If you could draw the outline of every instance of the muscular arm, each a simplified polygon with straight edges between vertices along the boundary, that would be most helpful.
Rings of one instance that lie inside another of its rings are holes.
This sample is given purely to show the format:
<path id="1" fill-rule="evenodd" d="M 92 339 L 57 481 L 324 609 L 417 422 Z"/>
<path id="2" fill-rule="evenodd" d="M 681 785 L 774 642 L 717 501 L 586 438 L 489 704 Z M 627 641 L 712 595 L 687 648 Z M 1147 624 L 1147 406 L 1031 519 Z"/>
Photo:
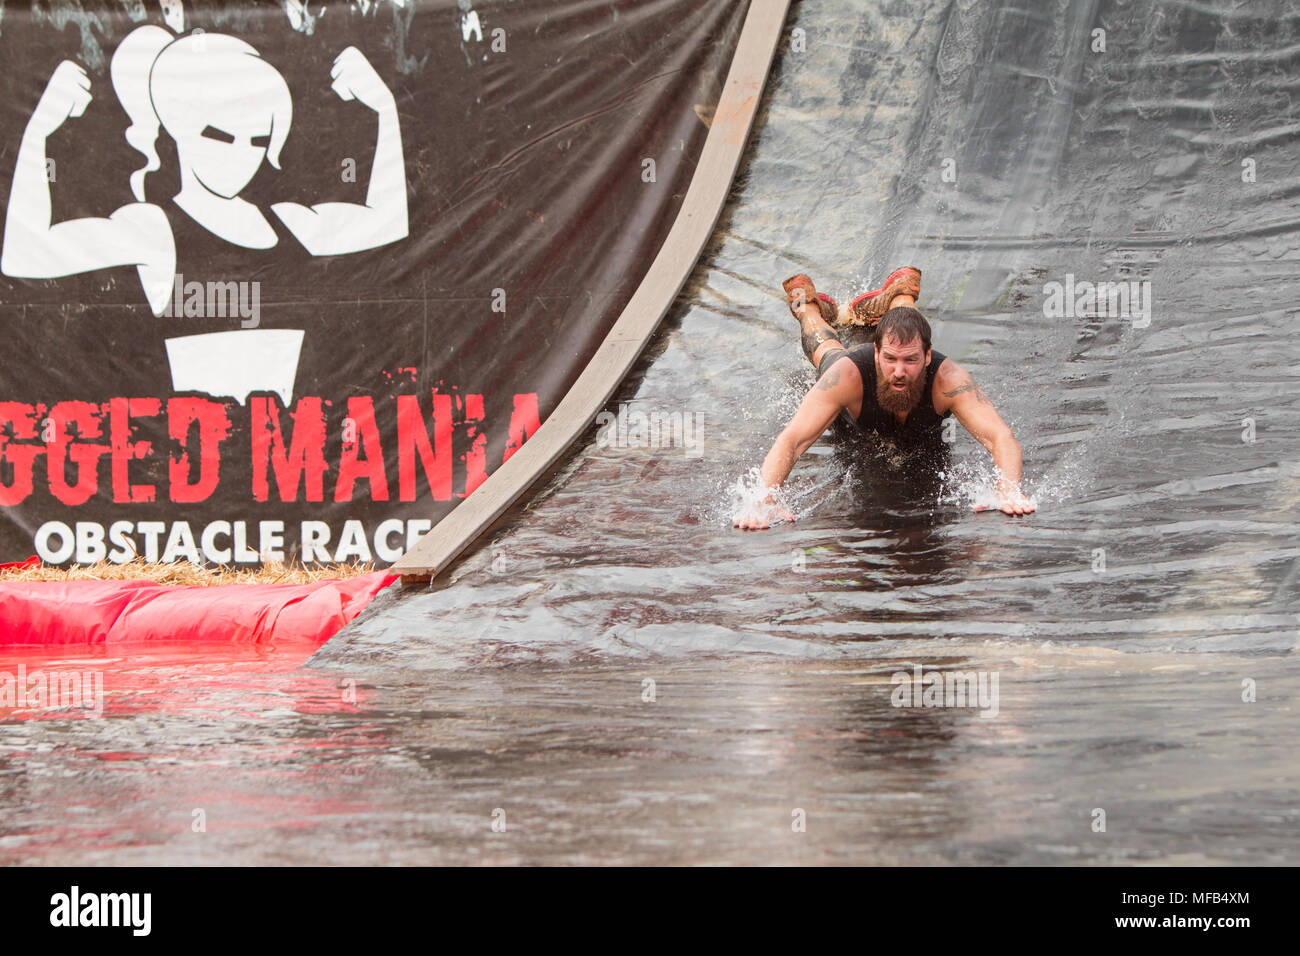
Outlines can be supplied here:
<path id="1" fill-rule="evenodd" d="M 273 203 L 272 209 L 312 255 L 346 254 L 379 247 L 406 237 L 409 231 L 405 170 L 400 125 L 393 95 L 359 51 L 350 46 L 335 60 L 333 89 L 345 100 L 356 99 L 374 111 L 377 117 L 377 140 L 365 204 L 326 202 L 308 206 L 289 202 Z"/>
<path id="2" fill-rule="evenodd" d="M 309 207 L 291 202 L 274 203 L 271 208 L 311 254 L 320 256 L 352 253 L 389 244 L 405 237 L 409 232 L 403 155 L 396 109 L 382 110 L 378 116 L 378 140 L 365 204 L 322 202 Z"/>
<path id="3" fill-rule="evenodd" d="M 50 187 L 46 174 L 45 138 L 29 133 L 21 139 L 6 217 L 3 246 L 0 250 L 0 271 L 9 276 L 36 279 L 49 279 L 123 265 L 140 265 L 145 261 L 146 245 L 133 221 L 133 211 L 126 206 L 106 218 L 84 218 L 52 224 Z"/>
<path id="4" fill-rule="evenodd" d="M 935 407 L 941 414 L 949 409 L 958 420 L 991 454 L 999 474 L 998 491 L 1002 510 L 1009 514 L 1028 514 L 1036 509 L 1020 490 L 1023 463 L 1022 449 L 1011 430 L 996 410 L 991 399 L 974 380 L 970 373 L 949 359 L 936 375 L 934 390 Z"/>
<path id="5" fill-rule="evenodd" d="M 781 486 L 797 461 L 818 439 L 842 409 L 851 405 L 862 393 L 861 377 L 853 360 L 845 356 L 834 363 L 809 391 L 794 416 L 775 440 L 760 469 L 760 478 L 765 488 L 774 489 Z M 737 516 L 732 525 L 746 529 L 768 528 L 767 512 L 776 504 L 770 494 L 765 501 Z"/>
<path id="6" fill-rule="evenodd" d="M 135 202 L 120 208 L 106 218 L 90 217 L 53 223 L 50 180 L 47 174 L 46 140 L 70 118 L 82 115 L 91 98 L 89 80 L 84 70 L 69 61 L 61 62 L 50 79 L 20 141 L 6 215 L 3 244 L 0 248 L 0 272 L 13 277 L 36 279 L 56 278 L 120 266 L 135 265 L 154 314 L 161 314 L 171 294 L 175 267 L 174 241 L 165 214 L 156 205 Z"/>

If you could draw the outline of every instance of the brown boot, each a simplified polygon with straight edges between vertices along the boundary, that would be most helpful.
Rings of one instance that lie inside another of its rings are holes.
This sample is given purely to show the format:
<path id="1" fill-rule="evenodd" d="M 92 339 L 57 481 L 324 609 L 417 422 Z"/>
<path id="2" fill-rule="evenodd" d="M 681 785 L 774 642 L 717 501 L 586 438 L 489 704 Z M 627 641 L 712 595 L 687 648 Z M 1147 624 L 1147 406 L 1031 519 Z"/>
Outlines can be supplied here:
<path id="1" fill-rule="evenodd" d="M 919 299 L 921 275 L 920 270 L 913 267 L 903 267 L 890 274 L 881 288 L 864 293 L 853 300 L 849 305 L 847 322 L 851 325 L 874 326 L 890 307 L 893 298 L 899 295 L 908 295 Z"/>
<path id="2" fill-rule="evenodd" d="M 796 304 L 814 302 L 818 304 L 823 320 L 834 327 L 838 317 L 838 306 L 830 296 L 816 292 L 811 278 L 805 274 L 798 274 L 784 281 L 783 285 L 791 312 L 797 318 Z"/>

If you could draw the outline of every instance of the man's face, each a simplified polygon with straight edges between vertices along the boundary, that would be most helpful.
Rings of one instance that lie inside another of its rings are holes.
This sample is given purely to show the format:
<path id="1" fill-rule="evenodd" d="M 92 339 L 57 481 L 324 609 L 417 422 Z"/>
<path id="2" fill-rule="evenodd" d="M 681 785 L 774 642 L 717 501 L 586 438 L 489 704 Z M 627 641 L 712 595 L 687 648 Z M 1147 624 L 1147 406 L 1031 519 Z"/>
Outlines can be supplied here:
<path id="1" fill-rule="evenodd" d="M 888 336 L 876 350 L 875 359 L 877 371 L 877 400 L 881 407 L 890 412 L 902 414 L 909 413 L 921 400 L 925 382 L 925 374 L 932 354 L 924 348 L 919 334 L 903 344 L 894 336 Z"/>

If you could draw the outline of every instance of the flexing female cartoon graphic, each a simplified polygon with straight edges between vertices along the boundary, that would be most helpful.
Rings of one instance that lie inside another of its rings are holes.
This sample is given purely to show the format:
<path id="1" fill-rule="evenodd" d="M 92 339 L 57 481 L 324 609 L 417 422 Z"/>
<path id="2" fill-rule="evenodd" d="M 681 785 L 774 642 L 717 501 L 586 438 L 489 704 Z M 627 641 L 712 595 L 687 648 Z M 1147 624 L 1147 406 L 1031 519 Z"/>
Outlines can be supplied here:
<path id="1" fill-rule="evenodd" d="M 92 100 L 89 77 L 82 68 L 66 60 L 57 65 L 26 127 L 18 153 L 0 255 L 0 271 L 12 277 L 47 279 L 121 266 L 135 266 L 153 313 L 161 316 L 171 298 L 177 255 L 173 229 L 163 208 L 146 201 L 146 175 L 159 168 L 156 142 L 160 127 L 175 141 L 182 185 L 173 202 L 190 218 L 218 238 L 252 250 L 275 246 L 277 233 L 257 206 L 239 197 L 266 159 L 276 169 L 292 120 L 291 98 L 285 80 L 252 46 L 233 36 L 197 32 L 180 38 L 157 26 L 141 26 L 124 38 L 112 57 L 110 74 L 114 90 L 132 122 L 124 137 L 148 162 L 131 176 L 130 185 L 136 200 L 104 218 L 84 218 L 52 224 L 50 190 L 46 174 L 46 140 L 70 117 L 80 117 Z M 310 207 L 290 202 L 273 203 L 271 210 L 312 255 L 349 254 L 395 242 L 408 234 L 405 176 L 399 123 L 393 95 L 360 51 L 350 46 L 334 60 L 331 87 L 343 100 L 358 100 L 378 115 L 377 145 L 365 204 L 321 203 Z"/>

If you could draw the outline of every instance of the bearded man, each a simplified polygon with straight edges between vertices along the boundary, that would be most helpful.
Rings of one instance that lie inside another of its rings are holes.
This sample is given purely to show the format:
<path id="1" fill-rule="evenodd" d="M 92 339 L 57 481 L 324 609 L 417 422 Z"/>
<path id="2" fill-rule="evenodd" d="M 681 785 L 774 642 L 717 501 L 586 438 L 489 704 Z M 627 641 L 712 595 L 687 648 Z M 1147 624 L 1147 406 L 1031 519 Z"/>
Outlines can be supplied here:
<path id="1" fill-rule="evenodd" d="M 1021 492 L 1022 448 L 988 397 L 967 370 L 931 347 L 931 327 L 914 305 L 920 293 L 920 270 L 907 266 L 892 273 L 882 288 L 863 294 L 841 310 L 829 296 L 817 293 L 808 275 L 797 275 L 783 282 L 791 312 L 800 323 L 802 348 L 819 377 L 765 458 L 759 474 L 767 497 L 744 505 L 733 521 L 734 527 L 746 530 L 768 529 L 773 518 L 795 519 L 774 496 L 801 455 L 813 445 L 837 416 L 864 433 L 871 434 L 905 448 L 943 448 L 943 420 L 953 415 L 992 455 L 998 474 L 998 507 L 1009 516 L 1033 513 L 1036 505 Z M 875 327 L 872 341 L 847 350 L 831 325 Z"/>

